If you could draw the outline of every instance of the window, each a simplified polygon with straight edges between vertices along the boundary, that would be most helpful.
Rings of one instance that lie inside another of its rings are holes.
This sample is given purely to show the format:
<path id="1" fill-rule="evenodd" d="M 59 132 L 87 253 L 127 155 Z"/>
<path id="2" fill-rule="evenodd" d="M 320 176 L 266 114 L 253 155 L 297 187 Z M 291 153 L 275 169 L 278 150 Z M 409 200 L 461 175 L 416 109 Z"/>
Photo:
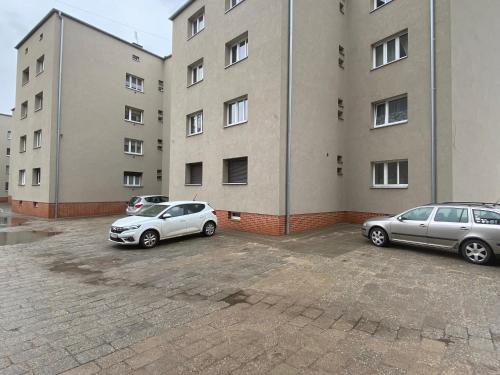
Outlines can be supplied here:
<path id="1" fill-rule="evenodd" d="M 375 9 L 379 8 L 392 1 L 393 0 L 373 0 L 374 4 L 374 9 Z"/>
<path id="2" fill-rule="evenodd" d="M 377 43 L 373 48 L 373 68 L 376 68 L 398 60 L 407 57 L 408 49 L 408 33 L 406 32 L 395 37 L 391 37 L 391 38 L 385 41 Z"/>
<path id="3" fill-rule="evenodd" d="M 125 120 L 128 121 L 136 123 L 143 124 L 143 110 L 138 109 L 126 106 L 125 109 Z"/>
<path id="4" fill-rule="evenodd" d="M 43 55 L 37 59 L 36 64 L 36 73 L 37 75 L 43 72 L 44 70 L 44 55 Z"/>
<path id="5" fill-rule="evenodd" d="M 43 92 L 39 92 L 35 97 L 35 112 L 41 110 L 43 107 Z"/>
<path id="6" fill-rule="evenodd" d="M 6 169 L 5 172 L 8 177 L 10 173 L 10 166 L 8 165 L 6 165 Z"/>
<path id="7" fill-rule="evenodd" d="M 39 36 L 39 41 L 42 41 L 43 39 L 44 34 L 42 32 Z"/>
<path id="8" fill-rule="evenodd" d="M 186 204 L 185 207 L 186 211 L 187 209 L 187 214 L 195 214 L 200 212 L 204 210 L 205 209 L 205 205 L 203 204 L 196 203 L 192 204 Z"/>
<path id="9" fill-rule="evenodd" d="M 187 135 L 190 136 L 200 134 L 203 132 L 203 111 L 202 111 L 195 113 L 187 117 Z"/>
<path id="10" fill-rule="evenodd" d="M 241 220 L 241 213 L 239 212 L 230 211 L 229 213 L 228 211 L 228 217 L 230 220 L 234 220 L 239 221 Z"/>
<path id="11" fill-rule="evenodd" d="M 34 132 L 34 137 L 33 148 L 36 149 L 41 147 L 42 135 L 42 130 L 38 130 Z"/>
<path id="12" fill-rule="evenodd" d="M 193 64 L 188 67 L 188 86 L 195 84 L 203 80 L 204 76 L 203 62 L 203 58 L 197 62 Z"/>
<path id="13" fill-rule="evenodd" d="M 226 12 L 230 10 L 245 0 L 226 0 Z"/>
<path id="14" fill-rule="evenodd" d="M 399 124 L 407 122 L 408 118 L 408 109 L 407 96 L 402 97 L 381 102 L 374 104 L 374 127 L 380 127 Z"/>
<path id="15" fill-rule="evenodd" d="M 337 175 L 339 176 L 343 176 L 343 168 L 341 167 L 337 167 Z"/>
<path id="16" fill-rule="evenodd" d="M 224 159 L 224 175 L 223 184 L 247 184 L 248 176 L 248 157 L 240 157 L 242 158 Z"/>
<path id="17" fill-rule="evenodd" d="M 202 177 L 203 163 L 199 162 L 197 163 L 190 163 L 186 164 L 185 175 L 185 184 L 188 185 L 202 185 Z"/>
<path id="18" fill-rule="evenodd" d="M 37 186 L 39 186 L 41 183 L 41 169 L 39 168 L 34 168 L 32 174 L 32 185 Z"/>
<path id="19" fill-rule="evenodd" d="M 21 104 L 21 119 L 23 119 L 27 117 L 28 111 L 28 101 L 26 101 Z"/>
<path id="20" fill-rule="evenodd" d="M 125 86 L 129 89 L 140 92 L 144 92 L 144 80 L 141 78 L 127 73 L 126 75 L 126 79 Z"/>
<path id="21" fill-rule="evenodd" d="M 164 92 L 164 81 L 160 80 L 158 82 L 158 89 L 160 92 Z"/>
<path id="22" fill-rule="evenodd" d="M 29 49 L 27 46 L 25 49 L 25 54 L 28 54 L 29 50 Z"/>
<path id="23" fill-rule="evenodd" d="M 176 217 L 183 216 L 189 213 L 187 211 L 185 208 L 186 205 L 179 205 L 177 206 L 172 207 L 166 212 L 172 217 Z"/>
<path id="24" fill-rule="evenodd" d="M 124 186 L 129 187 L 141 187 L 142 185 L 142 176 L 143 174 L 139 172 L 124 172 Z"/>
<path id="25" fill-rule="evenodd" d="M 339 11 L 343 14 L 345 14 L 345 1 L 347 0 L 340 0 L 339 3 Z"/>
<path id="26" fill-rule="evenodd" d="M 162 171 L 161 169 L 157 169 L 157 181 L 161 181 L 162 179 Z"/>
<path id="27" fill-rule="evenodd" d="M 496 213 L 492 211 L 482 210 L 473 210 L 474 222 L 478 224 L 496 225 L 500 225 L 500 214 Z"/>
<path id="28" fill-rule="evenodd" d="M 7 132 L 7 140 L 11 140 L 12 138 L 11 132 L 9 129 Z"/>
<path id="29" fill-rule="evenodd" d="M 22 85 L 26 85 L 29 81 L 30 77 L 29 71 L 29 67 L 24 70 L 23 69 L 22 76 Z"/>
<path id="30" fill-rule="evenodd" d="M 20 151 L 21 153 L 26 152 L 27 136 L 25 135 L 20 137 Z"/>
<path id="31" fill-rule="evenodd" d="M 234 64 L 248 57 L 248 33 L 245 33 L 231 42 L 226 45 L 226 65 L 229 66 Z"/>
<path id="32" fill-rule="evenodd" d="M 338 119 L 340 120 L 344 120 L 344 104 L 343 99 L 339 98 L 338 99 Z"/>
<path id="33" fill-rule="evenodd" d="M 159 123 L 163 123 L 163 112 L 162 110 L 158 110 L 158 119 Z"/>
<path id="34" fill-rule="evenodd" d="M 226 103 L 226 126 L 231 126 L 241 124 L 247 122 L 248 116 L 248 99 L 246 96 L 245 98 L 239 99 Z"/>
<path id="35" fill-rule="evenodd" d="M 343 46 L 339 45 L 339 54 L 338 63 L 339 67 L 343 69 L 344 67 L 345 54 L 345 50 Z"/>
<path id="36" fill-rule="evenodd" d="M 6 156 L 9 157 L 10 157 L 10 148 L 6 148 Z"/>
<path id="37" fill-rule="evenodd" d="M 460 208 L 446 207 L 438 209 L 434 218 L 435 223 L 436 222 L 459 223 L 468 223 L 469 221 L 468 208 Z"/>
<path id="38" fill-rule="evenodd" d="M 400 161 L 378 162 L 373 163 L 373 187 L 389 187 L 404 188 L 408 186 L 408 160 L 402 160 Z"/>
<path id="39" fill-rule="evenodd" d="M 5 182 L 5 191 L 8 191 L 9 189 L 9 182 Z"/>
<path id="40" fill-rule="evenodd" d="M 163 143 L 162 139 L 157 139 L 157 149 L 161 151 L 163 150 Z"/>
<path id="41" fill-rule="evenodd" d="M 190 30 L 188 35 L 190 37 L 194 36 L 203 30 L 205 26 L 204 7 L 188 20 Z"/>
<path id="42" fill-rule="evenodd" d="M 434 208 L 435 207 L 418 207 L 420 208 L 413 209 L 404 213 L 401 217 L 402 220 L 415 221 L 427 221 L 432 212 Z"/>
<path id="43" fill-rule="evenodd" d="M 124 152 L 127 154 L 139 155 L 143 155 L 143 142 L 144 141 L 126 138 L 124 140 Z"/>
<path id="44" fill-rule="evenodd" d="M 140 57 L 136 55 L 132 55 L 132 60 L 136 62 L 140 62 Z"/>
<path id="45" fill-rule="evenodd" d="M 19 170 L 18 184 L 21 186 L 24 186 L 26 183 L 26 172 L 23 168 L 23 170 Z"/>

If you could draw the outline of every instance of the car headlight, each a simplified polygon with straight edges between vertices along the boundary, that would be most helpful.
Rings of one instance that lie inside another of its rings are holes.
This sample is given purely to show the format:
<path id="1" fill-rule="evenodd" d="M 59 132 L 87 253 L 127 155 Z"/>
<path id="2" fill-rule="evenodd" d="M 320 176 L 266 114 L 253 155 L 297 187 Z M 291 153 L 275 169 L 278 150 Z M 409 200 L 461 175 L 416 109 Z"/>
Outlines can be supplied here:
<path id="1" fill-rule="evenodd" d="M 134 230 L 141 228 L 140 227 L 142 226 L 140 225 L 134 225 L 130 226 L 121 228 L 125 231 Z"/>
<path id="2" fill-rule="evenodd" d="M 362 224 L 363 227 L 367 227 L 367 223 L 366 222 Z"/>

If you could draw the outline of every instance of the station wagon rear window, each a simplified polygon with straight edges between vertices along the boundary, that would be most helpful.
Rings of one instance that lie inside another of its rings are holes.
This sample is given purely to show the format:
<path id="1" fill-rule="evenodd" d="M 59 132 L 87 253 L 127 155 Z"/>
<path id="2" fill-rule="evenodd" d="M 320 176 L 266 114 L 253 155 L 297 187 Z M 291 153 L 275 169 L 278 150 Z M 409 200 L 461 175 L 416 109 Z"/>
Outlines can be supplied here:
<path id="1" fill-rule="evenodd" d="M 475 223 L 479 224 L 500 225 L 500 214 L 497 213 L 492 211 L 480 210 L 473 210 L 474 218 Z"/>

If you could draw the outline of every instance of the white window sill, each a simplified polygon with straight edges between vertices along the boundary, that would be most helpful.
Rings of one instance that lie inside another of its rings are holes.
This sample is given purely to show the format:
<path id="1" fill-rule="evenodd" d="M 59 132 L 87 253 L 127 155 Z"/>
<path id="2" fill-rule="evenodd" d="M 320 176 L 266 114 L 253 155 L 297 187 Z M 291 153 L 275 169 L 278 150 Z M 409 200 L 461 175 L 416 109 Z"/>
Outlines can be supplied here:
<path id="1" fill-rule="evenodd" d="M 188 41 L 192 39 L 204 31 L 206 27 L 204 27 L 196 33 L 188 37 L 187 40 Z"/>
<path id="2" fill-rule="evenodd" d="M 144 156 L 144 154 L 142 153 L 136 153 L 128 152 L 124 152 L 125 154 L 135 156 Z"/>
<path id="3" fill-rule="evenodd" d="M 124 121 L 127 122 L 137 125 L 144 125 L 144 122 L 138 122 L 130 120 L 125 119 Z"/>
<path id="4" fill-rule="evenodd" d="M 42 184 L 32 184 L 32 186 L 37 187 L 35 186 L 39 186 Z"/>
<path id="5" fill-rule="evenodd" d="M 229 13 L 229 12 L 237 7 L 245 1 L 246 0 L 242 0 L 242 1 L 235 5 L 235 6 L 228 8 L 225 12 L 225 14 Z"/>
<path id="6" fill-rule="evenodd" d="M 198 81 L 190 84 L 186 87 L 189 88 L 198 84 L 204 81 L 204 79 L 202 79 Z"/>
<path id="7" fill-rule="evenodd" d="M 231 124 L 228 124 L 223 127 L 225 128 L 229 128 L 235 126 L 246 124 L 249 121 L 247 120 L 244 121 Z"/>
<path id="8" fill-rule="evenodd" d="M 230 220 L 233 221 L 239 221 L 237 222 L 241 221 L 241 218 L 232 218 L 231 216 Z"/>
<path id="9" fill-rule="evenodd" d="M 203 131 L 201 131 L 201 132 L 189 134 L 187 134 L 187 137 L 192 137 L 203 134 Z"/>
<path id="10" fill-rule="evenodd" d="M 223 183 L 223 185 L 230 185 L 228 186 L 237 185 L 248 185 L 248 183 Z"/>
<path id="11" fill-rule="evenodd" d="M 390 123 L 379 125 L 375 125 L 370 129 L 374 130 L 376 129 L 388 127 L 398 125 L 407 124 L 408 122 L 408 120 L 404 120 L 402 121 L 401 121 Z"/>
<path id="12" fill-rule="evenodd" d="M 393 1 L 391 0 L 384 4 L 375 8 L 370 11 L 370 14 L 384 7 Z"/>
<path id="13" fill-rule="evenodd" d="M 197 187 L 198 186 L 202 186 L 202 184 L 185 184 L 185 186 L 193 186 Z"/>
<path id="14" fill-rule="evenodd" d="M 38 111 L 42 110 L 42 107 L 38 108 L 37 107 L 34 111 L 34 112 L 38 112 Z"/>
<path id="15" fill-rule="evenodd" d="M 39 149 L 42 147 L 40 146 L 34 146 L 33 149 Z"/>
<path id="16" fill-rule="evenodd" d="M 141 185 L 123 185 L 124 187 L 129 188 L 143 188 L 143 186 Z"/>
<path id="17" fill-rule="evenodd" d="M 132 87 L 125 86 L 125 88 L 129 90 L 134 92 L 135 93 L 140 93 L 144 94 L 144 90 L 139 90 L 131 88 Z"/>
<path id="18" fill-rule="evenodd" d="M 237 61 L 226 66 L 225 65 L 225 69 L 227 69 L 235 65 L 239 64 L 239 63 L 244 61 L 248 59 L 248 56 L 245 57 Z"/>
<path id="19" fill-rule="evenodd" d="M 27 118 L 27 115 L 25 115 L 21 117 L 21 121 L 22 120 Z"/>
<path id="20" fill-rule="evenodd" d="M 404 60 L 408 58 L 408 56 L 406 56 L 401 58 L 400 58 L 379 66 L 375 67 L 372 68 L 371 71 L 374 71 L 382 68 L 387 66 L 398 62 Z"/>
<path id="21" fill-rule="evenodd" d="M 372 184 L 371 189 L 406 189 L 408 188 L 408 184 L 402 184 L 400 185 L 373 185 Z"/>

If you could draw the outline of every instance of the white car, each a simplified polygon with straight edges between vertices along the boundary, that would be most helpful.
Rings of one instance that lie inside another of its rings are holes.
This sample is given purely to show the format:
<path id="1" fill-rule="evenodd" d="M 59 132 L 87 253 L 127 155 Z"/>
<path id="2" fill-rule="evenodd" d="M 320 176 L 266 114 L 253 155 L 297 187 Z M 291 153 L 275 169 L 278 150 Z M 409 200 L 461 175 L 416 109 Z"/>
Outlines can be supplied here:
<path id="1" fill-rule="evenodd" d="M 212 236 L 215 232 L 217 225 L 217 219 L 216 212 L 207 202 L 185 201 L 161 203 L 142 210 L 134 216 L 131 216 L 117 220 L 112 224 L 109 234 L 109 240 L 115 243 L 127 245 L 140 245 L 145 248 L 151 248 L 157 245 L 160 240 L 192 234 L 201 233 L 207 236 Z"/>

